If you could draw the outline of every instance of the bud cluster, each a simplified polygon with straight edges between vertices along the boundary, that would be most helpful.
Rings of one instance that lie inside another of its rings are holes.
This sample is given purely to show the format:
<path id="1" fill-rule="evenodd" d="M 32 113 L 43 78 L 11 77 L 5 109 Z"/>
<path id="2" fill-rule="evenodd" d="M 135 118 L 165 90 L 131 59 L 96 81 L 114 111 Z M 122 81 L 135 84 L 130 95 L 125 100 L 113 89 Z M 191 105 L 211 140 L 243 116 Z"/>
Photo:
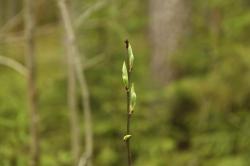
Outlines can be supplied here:
<path id="1" fill-rule="evenodd" d="M 129 119 L 134 111 L 134 110 L 136 103 L 136 94 L 135 90 L 134 83 L 131 82 L 131 76 L 133 68 L 134 62 L 134 57 L 131 45 L 130 44 L 127 39 L 125 42 L 126 43 L 127 55 L 124 62 L 123 61 L 122 70 L 122 78 L 125 89 L 127 93 L 127 106 L 128 119 Z M 127 135 L 124 136 L 124 141 L 128 141 L 131 137 L 130 133 L 128 132 Z M 127 122 L 130 123 L 130 120 Z M 127 131 L 130 131 L 129 128 Z M 130 126 L 129 124 L 128 126 Z"/>

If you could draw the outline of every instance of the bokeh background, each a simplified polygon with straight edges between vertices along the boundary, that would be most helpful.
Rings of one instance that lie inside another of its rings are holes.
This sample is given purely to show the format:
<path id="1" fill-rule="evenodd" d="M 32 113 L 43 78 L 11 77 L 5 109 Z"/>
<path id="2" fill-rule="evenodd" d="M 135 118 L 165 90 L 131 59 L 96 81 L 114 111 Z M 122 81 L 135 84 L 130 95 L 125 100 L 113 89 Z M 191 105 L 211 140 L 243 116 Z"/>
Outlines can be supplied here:
<path id="1" fill-rule="evenodd" d="M 250 160 L 250 21 L 250 0 L 136 0 L 72 0 L 67 3 L 76 36 L 75 46 L 79 49 L 80 60 L 82 64 L 90 64 L 82 70 L 82 74 L 86 77 L 90 99 L 94 140 L 93 166 L 127 166 L 125 145 L 122 138 L 126 130 L 126 97 L 121 78 L 121 69 L 123 60 L 126 54 L 124 40 L 129 39 L 133 48 L 135 59 L 133 77 L 138 98 L 135 112 L 132 118 L 132 149 L 134 166 L 250 166 Z M 35 85 L 37 89 L 37 113 L 39 117 L 38 127 L 40 152 L 40 166 L 72 166 L 75 161 L 72 151 L 72 121 L 69 104 L 69 66 L 65 41 L 66 36 L 60 11 L 56 0 L 35 0 L 32 15 L 36 23 L 34 39 L 35 49 L 34 53 L 36 69 Z M 0 0 L 0 143 L 0 166 L 27 166 L 30 159 L 30 144 L 32 139 L 29 128 L 31 120 L 29 115 L 28 96 L 29 90 L 27 78 L 13 69 L 13 65 L 26 66 L 25 9 L 25 2 L 18 0 Z M 79 145 L 80 153 L 84 153 L 86 132 L 84 126 L 83 106 L 81 98 L 81 86 L 76 82 L 76 107 L 79 131 Z"/>

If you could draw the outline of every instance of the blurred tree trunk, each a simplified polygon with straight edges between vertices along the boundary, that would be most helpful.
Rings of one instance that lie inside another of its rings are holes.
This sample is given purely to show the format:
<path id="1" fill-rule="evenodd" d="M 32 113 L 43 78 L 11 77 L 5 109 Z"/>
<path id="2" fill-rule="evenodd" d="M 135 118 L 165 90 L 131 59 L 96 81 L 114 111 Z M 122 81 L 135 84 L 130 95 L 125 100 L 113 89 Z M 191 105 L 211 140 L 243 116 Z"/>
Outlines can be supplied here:
<path id="1" fill-rule="evenodd" d="M 68 74 L 68 101 L 70 117 L 71 133 L 71 144 L 73 159 L 74 165 L 76 165 L 79 160 L 80 154 L 80 149 L 81 145 L 80 140 L 80 129 L 78 116 L 77 103 L 76 82 L 76 78 L 74 62 L 74 58 L 72 55 L 73 53 L 70 45 L 70 41 L 66 39 L 69 38 L 65 35 L 64 37 L 65 41 L 65 45 L 67 53 Z M 73 4 L 68 4 L 69 8 L 69 10 L 71 10 L 70 6 Z"/>
<path id="2" fill-rule="evenodd" d="M 66 43 L 67 54 L 68 72 L 68 101 L 70 117 L 71 138 L 71 144 L 72 152 L 74 163 L 75 164 L 78 162 L 80 154 L 80 146 L 81 148 L 80 139 L 80 132 L 78 114 L 77 107 L 78 103 L 77 105 L 76 83 L 76 78 L 74 70 L 74 60 L 69 56 L 70 54 L 70 49 L 68 48 L 68 44 L 70 43 Z"/>
<path id="3" fill-rule="evenodd" d="M 24 15 L 25 23 L 25 28 L 26 50 L 26 60 L 28 72 L 27 76 L 28 82 L 28 98 L 29 108 L 30 132 L 31 136 L 30 145 L 30 166 L 38 166 L 39 164 L 40 155 L 39 144 L 38 122 L 37 103 L 37 97 L 36 78 L 36 74 L 35 53 L 35 38 L 34 40 L 35 28 L 34 7 L 34 0 L 24 0 L 24 5 L 25 11 Z"/>
<path id="4" fill-rule="evenodd" d="M 79 49 L 77 45 L 76 40 L 75 32 L 73 26 L 73 22 L 69 11 L 69 7 L 66 2 L 66 0 L 57 0 L 58 2 L 58 6 L 60 10 L 62 21 L 63 23 L 66 36 L 65 41 L 66 39 L 66 43 L 69 43 L 68 47 L 70 55 L 69 55 L 72 59 L 74 63 L 75 71 L 76 76 L 79 82 L 80 88 L 81 89 L 82 103 L 84 111 L 84 116 L 85 138 L 85 152 L 81 158 L 79 164 L 79 166 L 92 166 L 93 141 L 92 120 L 90 102 L 89 95 L 89 91 L 87 83 L 85 73 L 81 71 L 83 71 L 83 66 L 80 57 Z"/>
<path id="5" fill-rule="evenodd" d="M 173 55 L 178 48 L 180 40 L 184 33 L 185 29 L 185 24 L 187 19 L 188 13 L 188 8 L 186 0 L 150 0 L 149 4 L 150 20 L 150 38 L 151 42 L 152 52 L 151 68 L 154 79 L 162 83 L 167 83 L 171 80 L 173 76 L 173 72 L 171 70 L 170 64 L 169 60 L 171 55 Z"/>

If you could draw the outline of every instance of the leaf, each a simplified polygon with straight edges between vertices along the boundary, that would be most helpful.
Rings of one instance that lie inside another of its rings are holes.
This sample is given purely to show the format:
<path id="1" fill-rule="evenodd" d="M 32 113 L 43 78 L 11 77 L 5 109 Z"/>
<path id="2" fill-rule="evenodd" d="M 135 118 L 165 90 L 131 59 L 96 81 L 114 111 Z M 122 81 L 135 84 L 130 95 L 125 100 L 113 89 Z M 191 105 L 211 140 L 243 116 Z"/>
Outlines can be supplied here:
<path id="1" fill-rule="evenodd" d="M 135 105 L 136 105 L 136 95 L 134 87 L 134 83 L 132 83 L 131 90 L 131 96 L 130 109 L 130 113 L 133 113 Z"/>
<path id="2" fill-rule="evenodd" d="M 134 57 L 131 45 L 129 43 L 128 45 L 128 50 L 129 64 L 129 70 L 131 71 L 133 67 L 134 59 Z"/>
<path id="3" fill-rule="evenodd" d="M 125 87 L 127 88 L 128 86 L 128 74 L 126 64 L 124 60 L 122 70 L 122 79 Z"/>
<path id="4" fill-rule="evenodd" d="M 132 135 L 125 135 L 123 138 L 124 141 L 126 141 L 132 137 Z"/>

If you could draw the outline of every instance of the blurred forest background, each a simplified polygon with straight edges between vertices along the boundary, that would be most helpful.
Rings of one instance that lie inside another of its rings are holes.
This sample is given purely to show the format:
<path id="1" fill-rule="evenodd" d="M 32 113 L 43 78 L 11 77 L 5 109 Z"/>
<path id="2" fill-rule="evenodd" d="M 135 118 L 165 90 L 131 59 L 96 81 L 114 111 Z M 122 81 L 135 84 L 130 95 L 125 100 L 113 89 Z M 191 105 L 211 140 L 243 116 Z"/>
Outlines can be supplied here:
<path id="1" fill-rule="evenodd" d="M 132 149 L 134 166 L 250 166 L 250 160 L 250 12 L 250 0 L 244 0 L 83 0 L 73 0 L 69 1 L 61 0 L 0 0 L 0 166 L 42 166 L 73 166 L 89 157 L 88 165 L 99 166 L 127 166 L 126 149 L 122 139 L 126 129 L 126 99 L 121 78 L 121 68 L 126 51 L 123 40 L 129 39 L 135 55 L 134 79 L 138 98 L 135 112 L 132 118 Z"/>

